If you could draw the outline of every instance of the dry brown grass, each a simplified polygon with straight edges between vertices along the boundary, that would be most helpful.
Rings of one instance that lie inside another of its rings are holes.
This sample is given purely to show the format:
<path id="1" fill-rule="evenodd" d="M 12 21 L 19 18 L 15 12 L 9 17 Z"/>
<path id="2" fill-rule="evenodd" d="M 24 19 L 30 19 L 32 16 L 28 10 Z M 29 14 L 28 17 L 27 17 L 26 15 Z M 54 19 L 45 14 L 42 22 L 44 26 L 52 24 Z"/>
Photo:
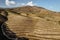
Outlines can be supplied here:
<path id="1" fill-rule="evenodd" d="M 17 33 L 15 34 L 19 37 L 26 37 L 31 39 L 29 40 L 59 40 L 60 38 L 60 14 L 55 12 L 50 11 L 45 9 L 40 8 L 40 9 L 36 7 L 23 7 L 19 9 L 17 8 L 18 9 L 14 9 L 11 11 L 15 11 L 21 14 L 19 15 L 17 15 L 10 11 L 8 13 L 8 21 L 6 23 L 9 29 L 15 33 Z"/>

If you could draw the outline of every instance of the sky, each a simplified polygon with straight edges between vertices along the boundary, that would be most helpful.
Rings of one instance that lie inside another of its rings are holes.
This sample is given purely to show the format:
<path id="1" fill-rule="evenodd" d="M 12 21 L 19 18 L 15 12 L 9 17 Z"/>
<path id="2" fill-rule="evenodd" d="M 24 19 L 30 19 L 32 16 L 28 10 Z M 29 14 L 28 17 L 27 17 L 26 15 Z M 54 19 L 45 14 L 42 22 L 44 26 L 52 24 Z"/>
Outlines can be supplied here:
<path id="1" fill-rule="evenodd" d="M 39 6 L 47 9 L 50 10 L 58 12 L 60 12 L 60 0 L 0 0 L 0 7 L 3 8 L 10 8 L 23 6 L 28 6 L 26 5 L 31 6 Z"/>

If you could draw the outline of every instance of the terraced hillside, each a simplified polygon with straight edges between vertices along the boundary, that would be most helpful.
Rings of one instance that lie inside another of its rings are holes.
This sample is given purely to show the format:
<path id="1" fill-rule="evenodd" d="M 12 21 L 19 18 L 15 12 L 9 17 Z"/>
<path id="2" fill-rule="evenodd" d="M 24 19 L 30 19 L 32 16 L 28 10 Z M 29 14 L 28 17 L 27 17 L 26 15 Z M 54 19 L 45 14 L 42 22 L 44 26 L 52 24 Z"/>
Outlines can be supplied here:
<path id="1" fill-rule="evenodd" d="M 13 32 L 15 33 L 17 37 L 25 37 L 30 39 L 28 40 L 60 40 L 60 16 L 59 12 L 54 12 L 41 7 L 33 6 L 34 7 L 29 6 L 25 6 L 23 7 L 15 8 L 13 9 L 9 9 L 7 10 L 8 14 L 8 19 L 5 23 L 7 24 L 7 28 L 8 28 Z M 9 30 L 8 32 L 6 32 L 6 34 L 9 36 L 12 35 L 10 32 Z M 9 33 L 11 34 L 7 34 L 8 33 Z"/>

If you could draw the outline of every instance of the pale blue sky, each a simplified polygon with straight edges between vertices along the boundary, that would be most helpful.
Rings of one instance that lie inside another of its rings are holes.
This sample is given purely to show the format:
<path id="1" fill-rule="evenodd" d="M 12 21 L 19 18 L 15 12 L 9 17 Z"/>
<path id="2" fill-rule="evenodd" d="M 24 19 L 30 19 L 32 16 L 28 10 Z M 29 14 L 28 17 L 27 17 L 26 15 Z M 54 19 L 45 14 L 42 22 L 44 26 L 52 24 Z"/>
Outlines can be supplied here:
<path id="1" fill-rule="evenodd" d="M 12 7 L 16 7 L 21 6 L 21 3 L 25 3 L 25 4 L 31 1 L 33 1 L 31 2 L 37 6 L 40 6 L 46 8 L 46 9 L 55 11 L 60 12 L 60 0 L 9 0 L 11 1 L 15 1 L 16 4 L 15 5 L 7 6 L 5 3 L 6 0 L 0 0 L 0 7 L 5 8 Z"/>

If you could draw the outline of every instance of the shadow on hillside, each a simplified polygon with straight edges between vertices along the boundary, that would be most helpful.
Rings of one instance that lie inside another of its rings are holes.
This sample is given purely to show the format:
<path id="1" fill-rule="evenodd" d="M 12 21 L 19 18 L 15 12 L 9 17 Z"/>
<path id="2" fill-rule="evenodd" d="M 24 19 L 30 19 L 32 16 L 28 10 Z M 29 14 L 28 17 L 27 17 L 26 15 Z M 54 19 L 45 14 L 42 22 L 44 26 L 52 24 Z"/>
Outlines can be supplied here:
<path id="1" fill-rule="evenodd" d="M 6 20 L 7 22 L 7 17 L 5 17 L 2 15 L 1 14 L 1 9 L 0 11 L 0 40 L 8 40 L 8 38 L 4 36 L 2 32 L 1 26 Z M 3 10 L 2 9 L 2 11 L 3 11 Z"/>
<path id="2" fill-rule="evenodd" d="M 0 40 L 28 40 L 28 38 L 22 37 L 22 38 L 15 36 L 17 35 L 8 28 L 6 23 L 4 22 L 8 21 L 8 12 L 4 11 L 1 13 L 0 11 Z M 1 14 L 2 14 L 2 15 L 1 16 Z"/>
<path id="3" fill-rule="evenodd" d="M 21 38 L 16 36 L 16 34 L 9 29 L 6 23 L 5 22 L 2 26 L 2 28 L 4 31 L 2 32 L 5 32 L 5 36 L 9 39 L 13 40 L 17 39 L 18 40 L 29 40 L 27 38 L 21 37 Z"/>

